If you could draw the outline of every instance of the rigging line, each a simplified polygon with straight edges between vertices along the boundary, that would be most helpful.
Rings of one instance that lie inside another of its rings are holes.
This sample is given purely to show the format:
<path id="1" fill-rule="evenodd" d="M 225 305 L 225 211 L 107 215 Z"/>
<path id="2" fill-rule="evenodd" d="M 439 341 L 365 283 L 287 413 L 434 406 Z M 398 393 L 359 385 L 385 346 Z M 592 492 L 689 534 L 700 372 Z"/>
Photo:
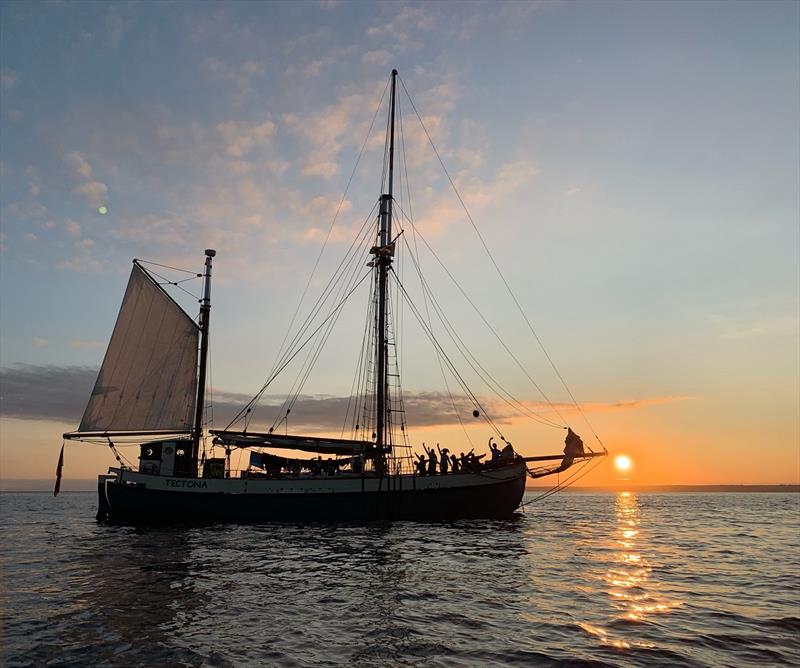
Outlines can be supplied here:
<path id="1" fill-rule="evenodd" d="M 475 447 L 458 410 L 443 367 L 441 357 L 437 349 L 437 362 L 454 412 L 469 443 L 474 448 Z M 411 220 L 412 226 L 414 249 L 412 252 L 409 246 L 409 252 L 417 255 L 416 261 L 412 256 L 412 261 L 419 267 L 419 252 L 416 239 L 416 230 Z M 423 287 L 423 299 L 429 326 L 432 328 L 429 303 L 426 290 Z"/>
<path id="2" fill-rule="evenodd" d="M 548 418 L 537 413 L 525 405 L 507 390 L 502 385 L 481 363 L 470 350 L 448 319 L 429 285 L 422 275 L 420 266 L 416 266 L 423 290 L 427 292 L 434 306 L 435 311 L 446 332 L 467 363 L 491 390 L 503 401 L 512 408 L 538 422 L 555 428 L 562 429 L 561 425 Z M 414 259 L 412 254 L 412 263 Z"/>
<path id="3" fill-rule="evenodd" d="M 365 137 L 348 180 L 344 191 L 330 225 L 322 247 L 317 257 L 311 273 L 307 281 L 296 310 L 285 333 L 284 338 L 278 350 L 278 358 L 296 319 L 319 264 L 320 261 L 331 235 L 333 228 L 338 217 L 367 144 L 373 128 L 391 79 L 388 79 L 378 104 L 375 110 Z M 273 368 L 273 372 L 279 363 L 279 361 L 277 357 Z"/>
<path id="4" fill-rule="evenodd" d="M 169 285 L 173 285 L 187 294 L 194 298 L 195 300 L 200 301 L 200 297 L 190 292 L 184 288 L 176 282 L 171 281 L 165 277 L 158 273 L 153 270 L 146 270 L 151 274 L 161 279 L 164 283 L 159 285 L 167 284 Z"/>
<path id="5" fill-rule="evenodd" d="M 605 447 L 572 393 L 543 344 L 516 297 L 499 266 L 495 260 L 460 194 L 443 161 L 411 97 L 402 77 L 400 77 L 401 84 L 433 150 L 451 186 L 467 216 L 483 247 L 528 327 L 551 366 L 572 400 L 574 405 L 589 427 L 598 442 L 605 449 Z M 553 407 L 557 414 L 558 410 Z M 559 416 L 564 421 L 563 417 Z"/>
<path id="6" fill-rule="evenodd" d="M 359 230 L 353 238 L 350 246 L 326 285 L 283 353 L 280 354 L 276 364 L 273 369 L 288 355 L 305 330 L 319 313 L 332 294 L 335 285 L 347 268 L 360 249 L 360 244 L 363 243 L 362 237 L 378 204 L 376 201 Z M 352 252 L 354 256 L 350 257 Z"/>
<path id="7" fill-rule="evenodd" d="M 554 426 L 562 428 L 566 421 L 545 393 L 496 330 L 461 286 L 428 242 L 424 235 L 417 229 L 413 220 L 409 219 L 401 209 L 401 213 L 408 219 L 414 232 L 419 235 L 423 242 L 456 287 L 462 295 L 467 301 L 518 367 L 555 412 L 562 421 L 561 425 L 540 416 L 542 420 L 547 420 Z M 537 415 L 532 409 L 527 409 Z"/>
<path id="8" fill-rule="evenodd" d="M 335 326 L 343 311 L 343 308 L 329 323 L 324 331 L 318 337 L 318 343 L 310 349 L 314 351 L 313 356 L 306 366 L 306 370 L 302 375 L 302 379 L 299 384 L 290 401 L 288 408 L 292 410 L 315 365 Z M 350 278 L 347 283 L 348 286 L 355 280 L 359 267 L 359 263 L 354 263 L 354 267 Z"/>
<path id="9" fill-rule="evenodd" d="M 359 418 L 363 409 L 367 404 L 369 368 L 372 352 L 371 323 L 373 318 L 374 300 L 374 281 L 368 297 L 368 306 L 365 319 L 359 363 L 354 381 L 356 387 L 355 402 L 353 407 L 352 432 L 355 436 L 360 425 Z M 363 426 L 367 427 L 365 420 Z"/>
<path id="10" fill-rule="evenodd" d="M 433 344 L 440 349 L 445 360 L 454 376 L 466 393 L 472 400 L 475 406 L 481 409 L 482 416 L 492 427 L 501 439 L 504 440 L 501 432 L 497 426 L 488 414 L 479 400 L 469 388 L 463 378 L 459 373 L 434 335 L 427 327 L 418 310 L 394 271 L 389 268 L 400 286 L 402 293 L 413 313 Z"/>
<path id="11" fill-rule="evenodd" d="M 357 274 L 364 249 L 369 239 L 370 232 L 368 229 L 362 236 L 361 240 L 343 272 L 343 279 L 345 273 L 349 272 L 349 276 L 344 280 L 340 281 L 339 290 L 334 299 L 338 299 L 341 295 L 355 279 Z M 297 383 L 303 375 L 312 353 L 309 350 L 309 355 L 298 373 L 297 379 L 290 390 L 289 396 L 295 395 L 291 402 L 292 406 L 299 392 L 295 393 L 295 388 Z M 333 324 L 330 324 L 320 343 L 315 343 L 312 349 L 321 352 L 322 347 L 324 346 Z M 316 356 L 306 372 L 306 378 L 316 360 Z M 318 352 L 315 354 L 318 358 Z"/>
<path id="12" fill-rule="evenodd" d="M 145 260 L 137 259 L 136 261 L 143 264 L 147 264 L 164 268 L 193 275 L 193 278 L 201 278 L 203 274 L 199 274 L 196 272 L 174 267 L 167 265 Z"/>
<path id="13" fill-rule="evenodd" d="M 246 404 L 227 425 L 226 430 L 243 416 L 246 410 L 252 406 L 260 397 L 269 385 L 286 367 L 307 344 L 314 338 L 316 334 L 333 315 L 339 309 L 346 303 L 349 298 L 366 278 L 372 274 L 371 271 L 366 273 L 347 294 L 332 313 L 329 314 L 309 336 L 295 351 L 272 375 L 264 384 L 258 394 Z"/>
<path id="14" fill-rule="evenodd" d="M 525 502 L 519 507 L 523 507 L 540 500 L 543 500 L 573 485 L 593 471 L 603 460 L 599 459 L 596 461 L 586 460 L 575 472 L 562 482 L 560 482 L 552 488 Z M 580 472 L 591 462 L 591 466 L 587 470 L 582 473 Z"/>
<path id="15" fill-rule="evenodd" d="M 369 328 L 368 327 L 370 312 L 369 307 L 367 310 L 367 321 L 364 330 L 355 372 L 351 386 L 350 394 L 348 398 L 348 404 L 345 413 L 340 436 L 344 437 L 344 433 L 350 414 L 350 410 L 356 390 L 358 387 L 358 379 L 360 378 L 363 362 L 364 351 Z M 354 407 L 354 417 L 356 415 Z"/>

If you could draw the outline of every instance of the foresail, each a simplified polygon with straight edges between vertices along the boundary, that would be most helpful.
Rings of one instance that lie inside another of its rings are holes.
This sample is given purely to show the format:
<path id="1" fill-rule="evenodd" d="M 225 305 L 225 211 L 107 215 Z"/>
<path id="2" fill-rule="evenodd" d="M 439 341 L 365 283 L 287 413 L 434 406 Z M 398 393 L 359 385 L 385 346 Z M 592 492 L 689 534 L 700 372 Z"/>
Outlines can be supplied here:
<path id="1" fill-rule="evenodd" d="M 79 427 L 79 432 L 162 431 L 188 432 L 192 430 L 197 384 L 197 360 L 199 328 L 189 317 L 149 276 L 138 264 L 134 264 L 120 311 L 95 386 Z"/>

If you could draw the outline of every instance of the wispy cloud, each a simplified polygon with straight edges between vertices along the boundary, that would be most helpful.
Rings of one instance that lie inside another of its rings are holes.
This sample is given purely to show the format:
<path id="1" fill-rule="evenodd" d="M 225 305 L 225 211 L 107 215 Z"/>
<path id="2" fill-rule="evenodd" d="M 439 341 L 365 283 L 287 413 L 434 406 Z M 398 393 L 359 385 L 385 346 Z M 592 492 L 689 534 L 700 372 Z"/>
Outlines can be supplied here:
<path id="1" fill-rule="evenodd" d="M 8 89 L 16 85 L 18 79 L 18 75 L 15 71 L 5 68 L 0 71 L 0 87 Z"/>
<path id="2" fill-rule="evenodd" d="M 81 366 L 20 365 L 0 369 L 0 378 L 2 389 L 2 415 L 21 419 L 42 419 L 75 422 L 79 419 L 97 375 L 97 369 Z M 471 421 L 472 403 L 467 397 L 449 395 L 442 392 L 404 392 L 404 404 L 410 424 L 417 427 L 443 426 L 457 424 L 460 418 Z M 290 429 L 330 433 L 341 429 L 350 404 L 350 397 L 323 395 L 302 395 L 292 408 Z M 688 396 L 666 396 L 610 402 L 596 402 L 581 404 L 582 411 L 588 413 L 631 411 L 649 407 L 689 400 Z M 251 398 L 247 393 L 213 391 L 215 419 L 219 427 L 226 425 Z M 266 396 L 254 413 L 254 427 L 267 426 L 282 415 L 282 397 Z M 507 424 L 518 418 L 502 402 L 483 397 L 481 401 L 497 423 Z M 83 349 L 103 348 L 96 341 L 71 341 L 71 346 Z M 550 405 L 540 402 L 526 402 L 527 407 L 540 413 L 551 409 Z M 577 412 L 573 404 L 559 403 L 555 407 L 563 414 L 572 415 Z M 454 414 L 453 403 L 461 415 Z"/>
<path id="3" fill-rule="evenodd" d="M 82 350 L 89 350 L 102 349 L 105 345 L 102 341 L 92 340 L 71 340 L 67 342 L 70 348 Z"/>
<path id="4" fill-rule="evenodd" d="M 83 154 L 77 151 L 74 151 L 67 154 L 66 159 L 73 171 L 74 176 L 81 181 L 73 190 L 73 192 L 83 195 L 91 207 L 95 209 L 108 203 L 108 188 L 106 184 L 95 179 L 93 168 Z"/>

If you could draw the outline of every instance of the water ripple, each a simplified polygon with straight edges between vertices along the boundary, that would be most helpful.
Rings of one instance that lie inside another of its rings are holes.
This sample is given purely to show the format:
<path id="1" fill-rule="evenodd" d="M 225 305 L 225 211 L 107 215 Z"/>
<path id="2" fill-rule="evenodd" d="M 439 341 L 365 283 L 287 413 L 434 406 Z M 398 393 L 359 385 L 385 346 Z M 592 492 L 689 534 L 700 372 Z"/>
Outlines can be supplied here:
<path id="1" fill-rule="evenodd" d="M 634 666 L 799 665 L 800 601 L 800 497 L 796 495 L 716 494 L 704 495 L 564 494 L 509 521 L 327 525 L 235 525 L 142 529 L 97 525 L 93 520 L 94 495 L 2 494 L 5 627 L 1 661 L 8 666 L 46 665 L 329 666 Z"/>

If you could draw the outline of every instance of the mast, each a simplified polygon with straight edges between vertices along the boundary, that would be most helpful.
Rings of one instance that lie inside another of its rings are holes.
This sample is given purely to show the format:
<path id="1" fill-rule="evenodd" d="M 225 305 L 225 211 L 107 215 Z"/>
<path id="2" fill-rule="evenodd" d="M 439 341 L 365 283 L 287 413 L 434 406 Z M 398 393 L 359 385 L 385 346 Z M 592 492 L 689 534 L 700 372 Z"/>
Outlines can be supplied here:
<path id="1" fill-rule="evenodd" d="M 204 289 L 200 309 L 200 351 L 196 408 L 191 457 L 191 467 L 189 472 L 192 476 L 196 476 L 198 472 L 199 446 L 202 433 L 202 424 L 204 412 L 204 407 L 209 334 L 212 261 L 212 259 L 216 254 L 216 250 L 206 248 L 205 253 Z"/>
<path id="2" fill-rule="evenodd" d="M 393 249 L 390 248 L 392 229 L 393 168 L 394 158 L 395 108 L 397 70 L 393 68 L 391 82 L 388 181 L 388 192 L 381 195 L 379 223 L 379 245 L 376 249 L 378 278 L 378 308 L 377 349 L 378 359 L 376 375 L 377 396 L 376 441 L 378 452 L 376 459 L 376 468 L 382 475 L 384 467 L 384 457 L 383 450 L 387 440 L 388 395 L 387 332 L 387 276 L 392 260 Z"/>

